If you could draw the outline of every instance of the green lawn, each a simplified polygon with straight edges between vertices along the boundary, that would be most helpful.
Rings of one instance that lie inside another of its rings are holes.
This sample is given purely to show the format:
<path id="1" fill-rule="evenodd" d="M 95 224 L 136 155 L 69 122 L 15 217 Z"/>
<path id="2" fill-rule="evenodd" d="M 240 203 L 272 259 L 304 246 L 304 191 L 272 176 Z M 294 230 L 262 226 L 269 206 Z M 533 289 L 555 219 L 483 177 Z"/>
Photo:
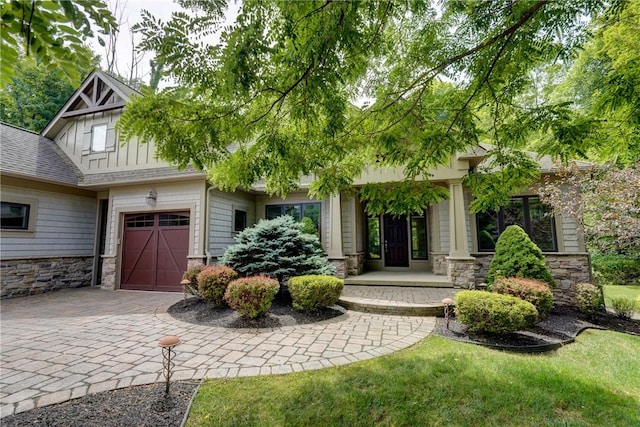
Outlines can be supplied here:
<path id="1" fill-rule="evenodd" d="M 634 286 L 630 285 L 624 286 L 616 286 L 611 285 L 607 286 L 603 286 L 604 290 L 605 301 L 608 308 L 612 298 L 625 298 L 635 300 L 640 308 L 640 286 Z"/>
<path id="2" fill-rule="evenodd" d="M 589 330 L 582 333 L 574 343 L 552 353 L 541 355 L 523 355 L 501 352 L 432 336 L 415 346 L 392 355 L 341 367 L 279 376 L 250 377 L 225 380 L 210 380 L 204 384 L 196 398 L 189 417 L 188 426 L 531 426 L 640 426 L 640 337 L 608 331 Z"/>

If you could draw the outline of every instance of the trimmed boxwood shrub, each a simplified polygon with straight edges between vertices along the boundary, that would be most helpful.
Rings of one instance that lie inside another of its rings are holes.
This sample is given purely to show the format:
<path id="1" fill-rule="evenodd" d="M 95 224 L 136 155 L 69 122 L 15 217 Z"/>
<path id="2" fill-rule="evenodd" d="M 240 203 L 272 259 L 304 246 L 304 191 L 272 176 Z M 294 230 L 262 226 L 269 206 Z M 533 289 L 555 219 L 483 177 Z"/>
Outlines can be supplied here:
<path id="1" fill-rule="evenodd" d="M 200 272 L 206 268 L 206 265 L 200 263 L 189 268 L 183 275 L 183 278 L 188 280 L 192 283 L 185 288 L 188 294 L 195 295 L 199 295 L 197 277 L 200 273 Z"/>
<path id="2" fill-rule="evenodd" d="M 286 215 L 270 220 L 262 220 L 257 224 L 240 232 L 236 238 L 236 244 L 228 247 L 220 260 L 221 264 L 226 265 L 237 271 L 242 276 L 266 275 L 277 279 L 281 282 L 288 277 L 312 274 L 335 274 L 335 268 L 328 260 L 321 246 L 317 236 L 303 232 L 304 225 L 290 217 Z"/>
<path id="3" fill-rule="evenodd" d="M 539 280 L 547 284 L 551 287 L 555 287 L 555 282 L 546 263 L 542 252 L 537 245 L 533 242 L 522 228 L 516 225 L 511 225 L 501 234 L 496 244 L 495 253 L 492 259 L 489 270 L 485 279 L 486 283 L 491 286 L 498 277 L 520 277 Z"/>
<path id="4" fill-rule="evenodd" d="M 293 307 L 299 310 L 308 311 L 316 311 L 322 308 L 334 305 L 338 300 L 344 287 L 344 281 L 336 277 L 323 275 L 305 275 L 307 276 L 292 277 L 289 281 L 289 291 L 293 300 Z"/>
<path id="5" fill-rule="evenodd" d="M 590 283 L 579 283 L 575 285 L 578 310 L 590 316 L 592 316 L 601 310 L 604 305 L 602 289 L 600 287 Z"/>
<path id="6" fill-rule="evenodd" d="M 542 282 L 533 279 L 517 278 L 512 277 L 510 278 L 497 278 L 492 287 L 492 291 L 501 294 L 514 296 L 529 302 L 535 306 L 541 319 L 546 318 L 553 307 L 553 295 L 548 285 Z"/>
<path id="7" fill-rule="evenodd" d="M 468 290 L 458 292 L 455 297 L 455 313 L 459 320 L 467 326 L 470 331 L 475 332 L 502 334 L 529 328 L 537 322 L 538 318 L 537 310 L 533 304 L 516 297 L 483 291 Z"/>
<path id="8" fill-rule="evenodd" d="M 279 284 L 277 280 L 264 276 L 255 276 L 251 277 L 236 279 L 228 285 L 224 298 L 231 308 L 238 312 L 242 317 L 256 318 L 265 314 L 270 308 L 274 298 L 279 289 Z"/>
<path id="9" fill-rule="evenodd" d="M 238 277 L 238 274 L 231 268 L 224 266 L 212 266 L 206 268 L 199 273 L 197 277 L 198 287 L 198 291 L 201 297 L 207 301 L 217 306 L 224 304 L 224 297 L 227 286 L 230 282 Z"/>

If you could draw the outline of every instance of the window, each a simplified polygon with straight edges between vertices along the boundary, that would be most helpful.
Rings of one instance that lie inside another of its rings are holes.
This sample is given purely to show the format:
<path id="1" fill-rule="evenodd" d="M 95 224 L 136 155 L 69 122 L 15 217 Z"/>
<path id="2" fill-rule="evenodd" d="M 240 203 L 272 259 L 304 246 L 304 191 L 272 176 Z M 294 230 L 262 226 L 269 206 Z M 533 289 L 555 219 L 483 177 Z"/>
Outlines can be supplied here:
<path id="1" fill-rule="evenodd" d="M 159 227 L 182 226 L 188 226 L 190 222 L 190 218 L 189 215 L 171 214 L 159 214 Z"/>
<path id="2" fill-rule="evenodd" d="M 95 125 L 92 127 L 91 144 L 91 152 L 103 152 L 106 150 L 107 130 L 107 124 L 102 124 L 100 125 Z"/>
<path id="3" fill-rule="evenodd" d="M 318 231 L 318 235 L 320 235 L 320 215 L 321 203 L 300 203 L 298 204 L 293 204 L 271 205 L 266 206 L 266 219 L 272 219 L 284 215 L 289 215 L 300 222 L 304 218 L 310 218 Z"/>
<path id="4" fill-rule="evenodd" d="M 155 218 L 153 214 L 147 215 L 142 215 L 129 218 L 126 221 L 126 228 L 136 228 L 153 227 Z"/>
<path id="5" fill-rule="evenodd" d="M 367 217 L 367 258 L 372 259 L 381 259 L 381 250 L 380 221 L 380 217 Z"/>
<path id="6" fill-rule="evenodd" d="M 1 202 L 1 207 L 0 228 L 6 230 L 28 230 L 30 223 L 29 219 L 30 215 L 31 205 L 27 204 L 10 202 Z"/>
<path id="7" fill-rule="evenodd" d="M 557 251 L 557 246 L 554 221 L 551 215 L 551 209 L 542 203 L 538 197 L 533 196 L 513 197 L 510 204 L 497 212 L 488 212 L 477 214 L 478 246 L 479 251 L 494 251 L 496 242 L 500 234 L 508 225 L 518 225 L 524 229 L 532 240 L 537 244 L 542 251 Z"/>
<path id="8" fill-rule="evenodd" d="M 426 216 L 424 215 L 411 215 L 411 239 L 412 259 L 427 259 L 427 233 Z"/>
<path id="9" fill-rule="evenodd" d="M 243 231 L 246 228 L 247 224 L 247 212 L 242 210 L 237 210 L 237 208 L 234 212 L 234 231 L 237 232 Z"/>

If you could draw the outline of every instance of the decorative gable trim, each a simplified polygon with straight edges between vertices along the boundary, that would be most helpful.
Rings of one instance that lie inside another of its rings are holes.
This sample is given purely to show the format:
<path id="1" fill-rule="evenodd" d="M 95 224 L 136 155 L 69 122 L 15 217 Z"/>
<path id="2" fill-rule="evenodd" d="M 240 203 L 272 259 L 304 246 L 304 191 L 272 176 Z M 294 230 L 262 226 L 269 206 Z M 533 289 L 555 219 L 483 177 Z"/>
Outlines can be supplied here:
<path id="1" fill-rule="evenodd" d="M 85 115 L 112 110 L 124 107 L 129 99 L 130 95 L 137 92 L 121 82 L 108 75 L 100 71 L 94 71 L 84 80 L 79 89 L 75 92 L 47 125 L 41 134 L 48 138 L 53 139 L 64 126 L 68 120 Z"/>

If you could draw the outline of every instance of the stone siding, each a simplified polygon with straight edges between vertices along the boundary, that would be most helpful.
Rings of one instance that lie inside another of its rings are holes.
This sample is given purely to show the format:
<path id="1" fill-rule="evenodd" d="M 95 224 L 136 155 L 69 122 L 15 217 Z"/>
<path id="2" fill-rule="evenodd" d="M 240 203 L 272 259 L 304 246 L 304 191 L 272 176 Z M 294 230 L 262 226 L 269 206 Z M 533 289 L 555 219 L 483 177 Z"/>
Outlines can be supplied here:
<path id="1" fill-rule="evenodd" d="M 90 286 L 92 282 L 94 256 L 87 257 L 66 257 L 44 258 L 34 258 L 11 260 L 4 260 L 0 262 L 1 281 L 0 294 L 1 298 L 9 298 L 37 294 L 60 289 Z"/>
<path id="2" fill-rule="evenodd" d="M 347 262 L 348 258 L 344 257 L 346 258 L 330 258 L 329 261 L 335 266 L 336 270 L 335 277 L 337 277 L 341 279 L 345 279 L 347 276 Z"/>
<path id="3" fill-rule="evenodd" d="M 448 254 L 435 253 L 431 253 L 432 266 L 432 270 L 435 275 L 447 275 L 448 266 L 448 262 L 446 258 Z"/>
<path id="4" fill-rule="evenodd" d="M 555 303 L 558 305 L 575 305 L 576 303 L 574 287 L 576 283 L 591 281 L 590 259 L 588 253 L 545 253 L 545 259 L 558 286 L 553 291 Z M 489 253 L 476 253 L 472 255 L 476 258 L 475 273 L 475 278 L 476 284 L 482 283 L 485 277 L 488 272 L 493 254 Z"/>
<path id="5" fill-rule="evenodd" d="M 102 256 L 102 269 L 101 288 L 107 290 L 116 290 L 116 276 L 117 264 L 115 256 Z"/>
<path id="6" fill-rule="evenodd" d="M 355 254 L 348 254 L 346 262 L 346 271 L 348 276 L 356 276 L 361 274 L 364 272 L 365 254 L 364 252 L 360 252 Z"/>
<path id="7" fill-rule="evenodd" d="M 446 261 L 448 262 L 447 273 L 448 280 L 453 284 L 454 288 L 460 288 L 467 289 L 475 287 L 475 260 L 472 258 L 447 258 Z"/>

